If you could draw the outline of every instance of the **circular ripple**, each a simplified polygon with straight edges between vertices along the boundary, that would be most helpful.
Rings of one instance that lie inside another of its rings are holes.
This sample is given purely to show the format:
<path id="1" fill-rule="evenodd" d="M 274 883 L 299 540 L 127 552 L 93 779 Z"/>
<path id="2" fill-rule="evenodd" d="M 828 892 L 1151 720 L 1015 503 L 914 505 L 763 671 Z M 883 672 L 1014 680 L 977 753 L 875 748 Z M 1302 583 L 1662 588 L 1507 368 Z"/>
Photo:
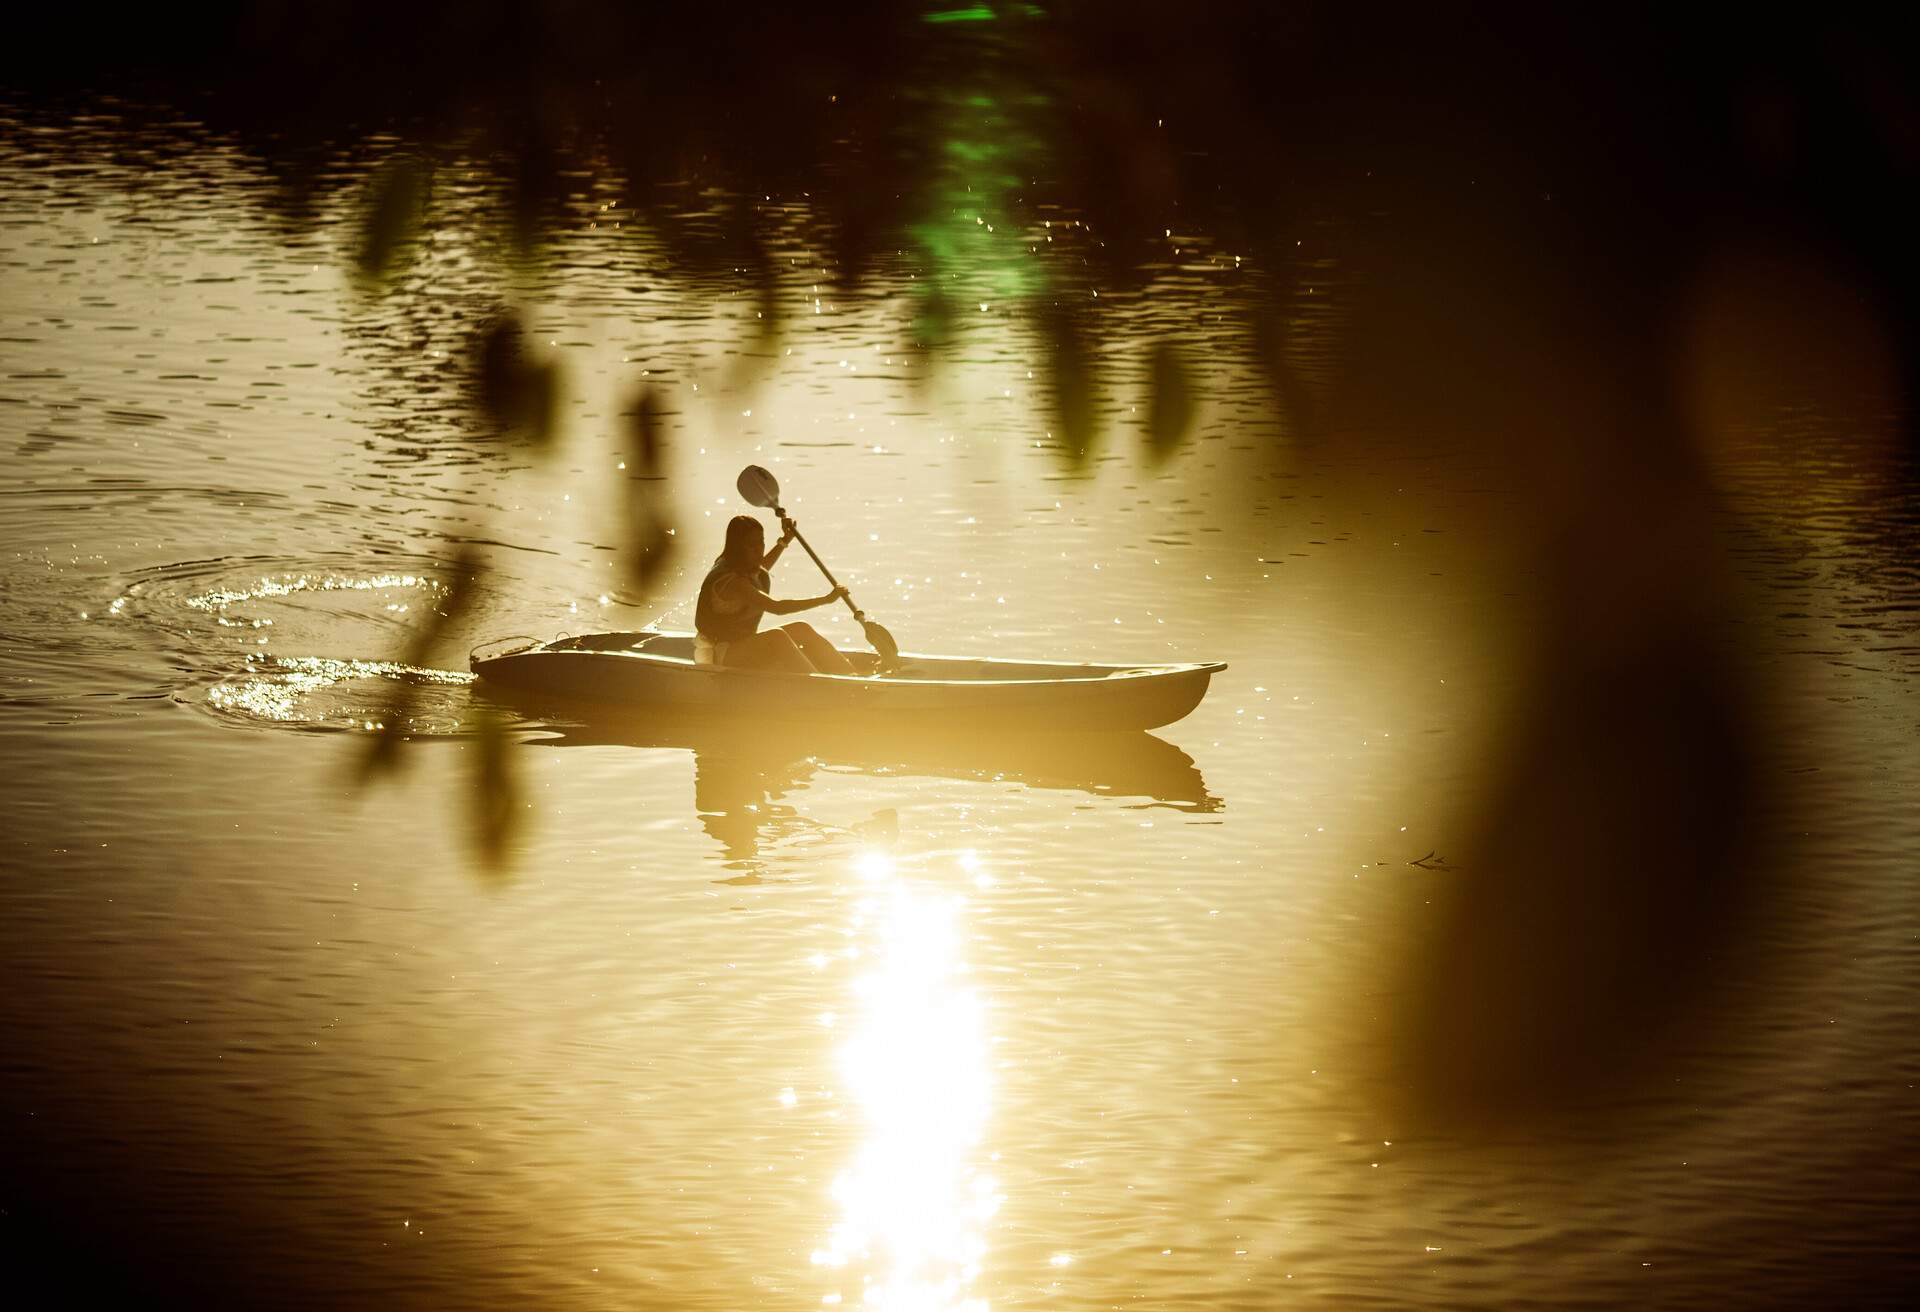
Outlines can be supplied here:
<path id="1" fill-rule="evenodd" d="M 437 562 L 421 558 L 337 560 L 253 556 L 180 562 L 148 570 L 128 580 L 106 608 L 111 616 L 144 626 L 167 640 L 187 677 L 173 698 L 230 725 L 335 731 L 395 728 L 412 735 L 458 733 L 471 674 L 381 655 L 409 651 L 450 594 Z"/>

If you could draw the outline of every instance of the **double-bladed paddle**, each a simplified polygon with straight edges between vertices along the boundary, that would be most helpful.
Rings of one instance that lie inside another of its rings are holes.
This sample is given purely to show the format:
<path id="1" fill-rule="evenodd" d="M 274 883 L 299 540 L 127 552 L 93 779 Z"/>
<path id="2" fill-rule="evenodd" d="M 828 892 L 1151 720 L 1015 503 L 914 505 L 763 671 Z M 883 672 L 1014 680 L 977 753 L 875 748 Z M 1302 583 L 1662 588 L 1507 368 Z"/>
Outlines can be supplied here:
<path id="1" fill-rule="evenodd" d="M 773 510 L 775 514 L 790 520 L 779 503 L 780 495 L 778 483 L 770 471 L 758 466 L 747 466 L 738 477 L 737 488 L 745 500 L 754 506 Z M 854 617 L 861 625 L 866 639 L 885 664 L 890 664 L 898 658 L 898 644 L 885 627 L 869 619 L 844 591 L 842 597 Z M 840 585 L 818 555 L 798 530 L 796 524 L 793 535 L 824 575 L 831 587 L 838 589 Z"/>

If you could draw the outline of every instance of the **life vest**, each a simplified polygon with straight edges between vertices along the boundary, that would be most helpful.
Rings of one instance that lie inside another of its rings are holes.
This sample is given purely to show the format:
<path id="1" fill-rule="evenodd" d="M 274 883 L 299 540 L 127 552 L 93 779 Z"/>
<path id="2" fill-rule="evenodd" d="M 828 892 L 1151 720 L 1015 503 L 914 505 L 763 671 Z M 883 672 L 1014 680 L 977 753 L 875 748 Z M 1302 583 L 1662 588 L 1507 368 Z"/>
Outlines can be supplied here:
<path id="1" fill-rule="evenodd" d="M 715 642 L 733 642 L 749 637 L 757 631 L 763 612 L 757 601 L 749 598 L 732 610 L 723 612 L 715 594 L 719 583 L 727 577 L 738 577 L 748 581 L 761 592 L 770 591 L 770 574 L 763 568 L 754 569 L 749 575 L 722 558 L 717 560 L 703 581 L 696 602 L 696 628 L 699 634 Z"/>

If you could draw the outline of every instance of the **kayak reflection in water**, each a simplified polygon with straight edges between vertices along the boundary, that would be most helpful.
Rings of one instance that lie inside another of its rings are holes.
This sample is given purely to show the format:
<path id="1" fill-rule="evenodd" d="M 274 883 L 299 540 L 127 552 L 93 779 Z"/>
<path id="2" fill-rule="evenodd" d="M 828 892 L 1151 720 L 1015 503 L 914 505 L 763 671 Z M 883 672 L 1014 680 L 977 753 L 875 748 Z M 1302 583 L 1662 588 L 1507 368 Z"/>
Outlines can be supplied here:
<path id="1" fill-rule="evenodd" d="M 761 523 L 750 515 L 735 516 L 727 526 L 724 550 L 702 582 L 696 605 L 695 662 L 739 668 L 787 672 L 853 674 L 853 665 L 808 623 L 797 622 L 766 632 L 757 631 L 763 614 L 789 615 L 838 601 L 847 596 L 845 587 L 811 598 L 780 600 L 770 595 L 770 570 L 797 532 L 793 521 L 782 514 L 782 536 L 768 552 Z"/>

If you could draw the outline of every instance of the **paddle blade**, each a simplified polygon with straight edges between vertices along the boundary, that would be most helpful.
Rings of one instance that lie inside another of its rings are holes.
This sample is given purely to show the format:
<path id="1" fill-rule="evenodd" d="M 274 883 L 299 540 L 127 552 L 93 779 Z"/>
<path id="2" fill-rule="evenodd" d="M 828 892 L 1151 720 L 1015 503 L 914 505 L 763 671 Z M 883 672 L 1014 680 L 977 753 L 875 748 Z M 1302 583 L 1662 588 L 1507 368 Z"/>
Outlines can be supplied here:
<path id="1" fill-rule="evenodd" d="M 777 508 L 779 504 L 779 485 L 771 472 L 760 466 L 747 466 L 740 474 L 737 480 L 737 490 L 748 503 L 761 508 Z"/>
<path id="2" fill-rule="evenodd" d="M 874 621 L 862 620 L 862 626 L 866 639 L 880 657 L 883 663 L 890 664 L 896 660 L 899 654 L 899 650 L 896 640 L 886 628 Z"/>

